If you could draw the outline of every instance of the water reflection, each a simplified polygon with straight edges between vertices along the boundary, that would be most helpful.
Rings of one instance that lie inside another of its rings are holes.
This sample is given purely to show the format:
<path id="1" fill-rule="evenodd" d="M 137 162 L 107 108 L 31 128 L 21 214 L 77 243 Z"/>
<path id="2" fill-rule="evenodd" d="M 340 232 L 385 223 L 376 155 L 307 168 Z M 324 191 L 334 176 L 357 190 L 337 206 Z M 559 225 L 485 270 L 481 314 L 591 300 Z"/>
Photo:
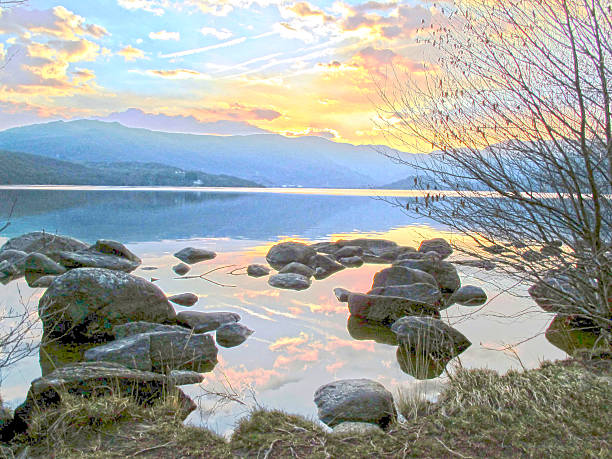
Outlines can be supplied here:
<path id="1" fill-rule="evenodd" d="M 398 346 L 398 340 L 396 335 L 391 331 L 390 327 L 385 325 L 352 315 L 350 315 L 347 324 L 347 329 L 352 338 L 359 340 L 371 340 L 383 344 L 394 346 Z"/>
<path id="2" fill-rule="evenodd" d="M 545 333 L 546 339 L 552 344 L 572 356 L 577 352 L 586 350 L 591 351 L 597 347 L 599 335 L 593 332 L 592 327 L 584 326 L 574 323 L 571 319 L 565 316 L 556 316 L 547 329 Z"/>

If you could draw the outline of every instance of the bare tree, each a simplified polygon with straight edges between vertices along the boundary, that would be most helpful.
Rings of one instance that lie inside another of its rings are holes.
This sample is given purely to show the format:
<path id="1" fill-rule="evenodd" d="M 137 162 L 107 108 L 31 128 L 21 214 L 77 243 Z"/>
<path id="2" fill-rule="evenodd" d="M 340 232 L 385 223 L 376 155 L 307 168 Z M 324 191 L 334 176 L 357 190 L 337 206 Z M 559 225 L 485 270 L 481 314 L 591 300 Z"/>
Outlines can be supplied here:
<path id="1" fill-rule="evenodd" d="M 437 220 L 470 237 L 475 243 L 458 248 L 479 258 L 495 257 L 501 268 L 523 280 L 535 283 L 529 292 L 544 309 L 567 315 L 569 320 L 597 328 L 610 343 L 612 291 L 612 118 L 610 96 L 612 45 L 611 2 L 604 0 L 515 0 L 475 2 L 458 0 L 438 17 L 442 18 L 420 35 L 435 57 L 420 80 L 396 74 L 380 86 L 379 120 L 390 139 L 415 149 L 433 151 L 426 164 L 414 164 L 405 154 L 392 159 L 420 169 L 417 185 L 433 189 L 427 198 L 407 203 L 408 211 Z M 453 196 L 436 190 L 453 190 Z"/>

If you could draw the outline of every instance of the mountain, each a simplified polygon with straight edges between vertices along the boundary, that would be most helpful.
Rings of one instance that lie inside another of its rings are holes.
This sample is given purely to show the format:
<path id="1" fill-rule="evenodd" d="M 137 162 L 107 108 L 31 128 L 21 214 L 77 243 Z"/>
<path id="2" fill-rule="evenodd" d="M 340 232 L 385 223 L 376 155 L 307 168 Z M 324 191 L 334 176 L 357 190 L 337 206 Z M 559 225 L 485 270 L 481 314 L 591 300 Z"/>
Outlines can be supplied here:
<path id="1" fill-rule="evenodd" d="M 126 127 L 116 122 L 112 123 L 90 120 L 60 121 L 14 128 L 0 132 L 0 148 L 42 155 L 52 158 L 77 162 L 115 162 L 120 161 L 153 162 L 185 169 L 201 170 L 210 173 L 236 176 L 269 186 L 352 187 L 377 186 L 399 180 L 414 172 L 410 168 L 397 165 L 376 151 L 383 147 L 354 145 L 334 142 L 320 137 L 289 138 L 274 134 L 223 137 L 217 136 L 167 133 Z M 419 160 L 418 155 L 407 155 L 414 159 Z"/>
<path id="2" fill-rule="evenodd" d="M 201 122 L 192 116 L 172 116 L 161 114 L 156 114 L 146 113 L 139 109 L 131 108 L 123 112 L 117 112 L 103 118 L 95 118 L 100 121 L 111 122 L 118 122 L 127 127 L 147 129 L 157 131 L 176 133 L 206 134 L 213 135 L 239 135 L 266 134 L 270 132 L 242 121 L 223 120 L 212 122 Z"/>
<path id="3" fill-rule="evenodd" d="M 120 162 L 112 163 L 92 163 L 78 164 L 31 154 L 0 151 L 0 184 L 52 184 L 75 185 L 155 186 L 190 186 L 194 185 L 216 187 L 260 187 L 257 183 L 229 176 L 208 174 L 198 171 L 187 171 L 166 165 L 153 163 Z"/>

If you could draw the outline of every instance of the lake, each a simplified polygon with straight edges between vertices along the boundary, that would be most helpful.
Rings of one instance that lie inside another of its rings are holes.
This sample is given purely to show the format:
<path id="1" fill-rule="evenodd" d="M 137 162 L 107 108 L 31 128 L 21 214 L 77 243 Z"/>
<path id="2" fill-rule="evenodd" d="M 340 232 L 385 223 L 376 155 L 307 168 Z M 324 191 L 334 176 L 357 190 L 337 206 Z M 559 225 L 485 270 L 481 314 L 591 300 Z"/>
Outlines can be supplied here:
<path id="1" fill-rule="evenodd" d="M 269 287 L 266 277 L 252 278 L 230 270 L 253 263 L 265 263 L 265 255 L 272 245 L 285 240 L 311 242 L 367 237 L 382 238 L 417 247 L 421 240 L 436 237 L 458 240 L 458 236 L 430 220 L 413 220 L 385 200 L 401 200 L 418 192 L 394 192 L 387 190 L 255 190 L 107 189 L 46 187 L 0 190 L 0 226 L 15 201 L 11 224 L 0 236 L 0 246 L 10 237 L 37 230 L 69 235 L 90 243 L 102 238 L 121 241 L 144 261 L 133 274 L 147 278 L 158 278 L 157 285 L 169 295 L 185 292 L 197 293 L 199 301 L 191 310 L 236 312 L 255 333 L 243 344 L 232 349 L 219 348 L 219 363 L 201 385 L 185 386 L 185 390 L 201 406 L 186 422 L 206 426 L 220 433 L 230 432 L 238 418 L 254 406 L 276 408 L 316 418 L 313 394 L 318 387 L 339 378 L 371 378 L 393 390 L 415 387 L 434 398 L 446 376 L 422 381 L 405 372 L 395 346 L 385 344 L 383 338 L 350 322 L 347 304 L 338 302 L 332 290 L 337 286 L 361 293 L 370 290 L 373 276 L 386 265 L 367 264 L 358 269 L 346 269 L 299 292 Z M 543 334 L 553 319 L 525 295 L 525 286 L 508 293 L 514 282 L 500 273 L 458 266 L 463 284 L 482 286 L 491 300 L 483 307 L 452 306 L 442 311 L 442 318 L 469 338 L 473 344 L 446 366 L 451 373 L 459 366 L 489 368 L 504 372 L 511 368 L 536 367 L 542 360 L 564 358 L 567 353 L 550 343 Z M 13 408 L 23 401 L 31 380 L 41 375 L 38 355 L 34 355 L 3 371 L 2 398 Z M 172 254 L 188 245 L 217 251 L 217 258 L 194 265 L 190 274 L 200 274 L 218 267 L 229 266 L 207 276 L 221 286 L 202 279 L 179 279 L 171 269 L 178 261 Z M 29 288 L 23 278 L 0 287 L 0 307 L 24 302 L 35 306 L 44 290 Z M 227 393 L 243 402 L 220 403 L 216 392 Z M 466 258 L 459 254 L 453 254 L 450 259 Z"/>

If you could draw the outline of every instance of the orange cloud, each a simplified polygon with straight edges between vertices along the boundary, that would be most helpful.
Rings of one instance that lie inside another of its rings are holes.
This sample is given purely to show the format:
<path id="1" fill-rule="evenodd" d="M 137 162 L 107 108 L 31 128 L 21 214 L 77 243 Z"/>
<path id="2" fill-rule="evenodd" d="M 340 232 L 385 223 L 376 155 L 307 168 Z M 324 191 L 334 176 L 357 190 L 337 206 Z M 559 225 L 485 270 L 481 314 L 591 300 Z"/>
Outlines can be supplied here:
<path id="1" fill-rule="evenodd" d="M 146 56 L 143 51 L 137 48 L 135 48 L 129 45 L 117 52 L 117 55 L 122 56 L 126 62 L 130 62 L 138 59 L 142 59 Z"/>
<path id="2" fill-rule="evenodd" d="M 318 9 L 309 3 L 307 2 L 298 2 L 290 7 L 289 10 L 301 17 L 319 17 L 325 22 L 331 22 L 335 20 L 332 16 L 325 14 L 322 10 Z"/>
<path id="3" fill-rule="evenodd" d="M 278 339 L 273 343 L 268 348 L 273 351 L 288 350 L 289 352 L 296 351 L 299 346 L 305 344 L 309 341 L 309 337 L 305 332 L 300 332 L 299 336 L 293 337 L 282 337 Z"/>
<path id="4" fill-rule="evenodd" d="M 210 76 L 206 75 L 194 70 L 186 69 L 179 69 L 165 70 L 159 69 L 157 70 L 147 70 L 144 72 L 148 75 L 168 79 L 176 79 L 180 80 L 191 79 L 210 79 Z"/>

